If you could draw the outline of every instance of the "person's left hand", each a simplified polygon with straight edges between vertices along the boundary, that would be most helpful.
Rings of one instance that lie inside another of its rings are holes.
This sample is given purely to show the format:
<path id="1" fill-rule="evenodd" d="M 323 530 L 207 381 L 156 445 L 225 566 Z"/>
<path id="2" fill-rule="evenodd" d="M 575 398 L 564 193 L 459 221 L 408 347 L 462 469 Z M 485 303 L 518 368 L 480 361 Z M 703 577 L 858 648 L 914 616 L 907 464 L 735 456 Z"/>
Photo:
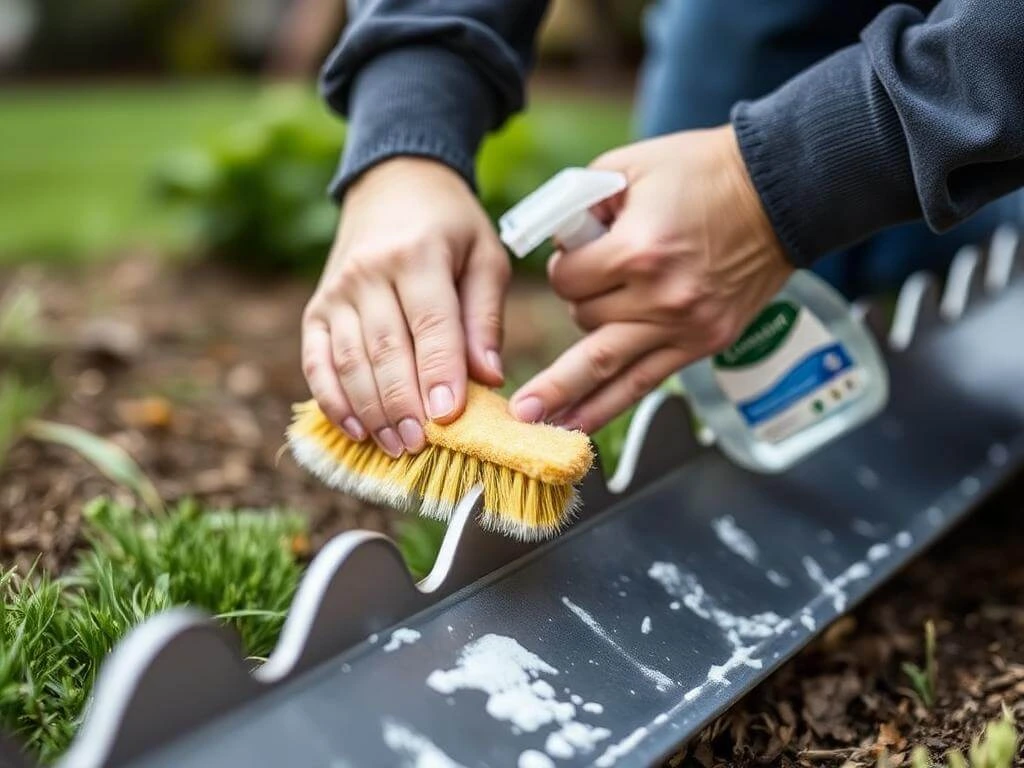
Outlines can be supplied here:
<path id="1" fill-rule="evenodd" d="M 592 433 L 659 385 L 676 370 L 729 346 L 792 273 L 746 170 L 731 125 L 714 129 L 683 132 L 626 146 L 599 157 L 590 167 L 623 172 L 629 181 L 625 191 L 595 210 L 610 228 L 607 234 L 571 253 L 558 252 L 548 264 L 549 279 L 557 294 L 569 302 L 574 319 L 587 335 L 516 392 L 511 401 L 512 414 L 524 421 L 544 421 Z"/>

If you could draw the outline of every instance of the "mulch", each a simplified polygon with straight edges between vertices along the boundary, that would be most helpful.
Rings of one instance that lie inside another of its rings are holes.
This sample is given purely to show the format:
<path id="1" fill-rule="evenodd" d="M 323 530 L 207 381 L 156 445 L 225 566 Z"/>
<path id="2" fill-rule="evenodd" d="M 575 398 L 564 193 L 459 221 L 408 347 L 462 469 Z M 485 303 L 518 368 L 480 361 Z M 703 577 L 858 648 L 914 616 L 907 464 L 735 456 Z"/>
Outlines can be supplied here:
<path id="1" fill-rule="evenodd" d="M 311 285 L 298 279 L 257 280 L 207 264 L 165 264 L 140 254 L 105 265 L 55 271 L 32 266 L 0 275 L 0 295 L 14 284 L 31 287 L 41 299 L 48 343 L 33 353 L 58 386 L 45 417 L 81 426 L 128 449 L 166 500 L 193 498 L 212 508 L 280 507 L 309 515 L 312 551 L 338 531 L 359 527 L 393 533 L 395 515 L 330 491 L 279 454 L 292 403 L 307 396 L 298 361 L 298 321 Z M 1017 520 L 1024 503 L 1023 481 L 1013 484 L 974 517 L 780 671 L 667 764 L 673 766 L 868 766 L 884 748 L 892 765 L 908 764 L 911 747 L 921 743 L 937 754 L 964 745 L 1006 706 L 1024 717 L 1024 531 Z M 36 560 L 54 573 L 68 566 L 81 542 L 82 506 L 100 493 L 122 498 L 127 494 L 68 449 L 22 440 L 15 444 L 0 472 L 0 565 L 27 568 Z M 510 299 L 516 321 L 508 328 L 506 359 L 524 371 L 546 360 L 574 333 L 557 303 L 535 285 L 519 285 Z M 927 710 L 918 702 L 900 665 L 906 661 L 922 662 L 924 622 L 930 618 L 937 626 L 939 679 L 936 704 Z M 9 352 L 0 348 L 0 367 L 9 363 Z"/>

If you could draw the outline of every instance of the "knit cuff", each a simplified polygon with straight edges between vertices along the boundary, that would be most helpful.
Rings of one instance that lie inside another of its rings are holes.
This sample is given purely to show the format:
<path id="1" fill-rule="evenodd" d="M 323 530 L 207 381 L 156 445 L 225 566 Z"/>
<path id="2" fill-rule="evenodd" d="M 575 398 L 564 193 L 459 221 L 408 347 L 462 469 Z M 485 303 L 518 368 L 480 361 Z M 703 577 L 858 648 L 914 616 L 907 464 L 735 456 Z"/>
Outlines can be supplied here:
<path id="1" fill-rule="evenodd" d="M 921 213 L 905 136 L 899 117 L 860 44 L 837 52 L 760 100 L 739 102 L 732 110 L 731 118 L 746 166 L 776 233 L 793 263 L 804 267 L 831 250 L 850 245 L 886 227 L 920 217 Z"/>
<path id="2" fill-rule="evenodd" d="M 360 67 L 350 82 L 332 82 L 325 78 L 320 85 L 323 95 L 333 110 L 348 117 L 345 147 L 339 168 L 329 187 L 329 193 L 339 202 L 353 181 L 374 165 L 394 156 L 414 156 L 432 158 L 452 168 L 475 188 L 474 157 L 484 136 L 493 126 L 497 111 L 495 96 L 486 80 L 461 56 L 441 47 L 417 45 L 395 49 L 379 55 Z"/>

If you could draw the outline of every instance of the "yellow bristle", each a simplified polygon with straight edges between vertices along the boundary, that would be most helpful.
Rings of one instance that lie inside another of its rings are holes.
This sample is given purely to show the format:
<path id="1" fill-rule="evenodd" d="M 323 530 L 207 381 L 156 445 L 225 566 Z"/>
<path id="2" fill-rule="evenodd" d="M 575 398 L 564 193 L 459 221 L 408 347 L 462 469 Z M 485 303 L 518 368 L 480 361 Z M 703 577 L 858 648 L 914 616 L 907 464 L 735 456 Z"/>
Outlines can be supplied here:
<path id="1" fill-rule="evenodd" d="M 520 538 L 537 539 L 556 533 L 571 519 L 577 499 L 575 487 L 592 465 L 593 455 L 589 439 L 581 432 L 518 422 L 508 413 L 507 402 L 498 394 L 471 382 L 465 412 L 455 423 L 445 426 L 428 423 L 425 428 L 428 445 L 420 454 L 392 459 L 370 441 L 359 443 L 351 440 L 324 416 L 314 401 L 297 404 L 288 433 L 289 444 L 298 462 L 331 486 L 362 499 L 447 520 L 462 497 L 475 485 L 483 483 L 483 526 Z"/>

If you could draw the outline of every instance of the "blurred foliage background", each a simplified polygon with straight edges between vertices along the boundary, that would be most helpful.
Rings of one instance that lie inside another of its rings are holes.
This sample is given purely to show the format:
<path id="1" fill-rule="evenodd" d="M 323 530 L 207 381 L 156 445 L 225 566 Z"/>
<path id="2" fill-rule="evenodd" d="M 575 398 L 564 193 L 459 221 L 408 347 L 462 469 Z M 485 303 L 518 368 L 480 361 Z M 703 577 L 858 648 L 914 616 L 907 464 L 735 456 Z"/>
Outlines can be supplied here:
<path id="1" fill-rule="evenodd" d="M 340 0 L 85 0 L 71 5 L 55 0 L 0 0 L 0 178 L 0 263 L 43 258 L 63 260 L 94 259 L 140 245 L 167 254 L 189 253 L 245 263 L 248 269 L 315 271 L 322 260 L 337 221 L 337 207 L 324 193 L 344 143 L 344 126 L 316 97 L 314 82 L 318 66 L 345 26 L 345 3 Z M 639 0 L 555 0 L 544 27 L 530 109 L 486 143 L 479 160 L 480 193 L 487 210 L 495 217 L 563 166 L 581 164 L 629 137 L 629 88 L 641 46 Z M 535 269 L 544 259 L 540 253 L 523 266 Z"/>

